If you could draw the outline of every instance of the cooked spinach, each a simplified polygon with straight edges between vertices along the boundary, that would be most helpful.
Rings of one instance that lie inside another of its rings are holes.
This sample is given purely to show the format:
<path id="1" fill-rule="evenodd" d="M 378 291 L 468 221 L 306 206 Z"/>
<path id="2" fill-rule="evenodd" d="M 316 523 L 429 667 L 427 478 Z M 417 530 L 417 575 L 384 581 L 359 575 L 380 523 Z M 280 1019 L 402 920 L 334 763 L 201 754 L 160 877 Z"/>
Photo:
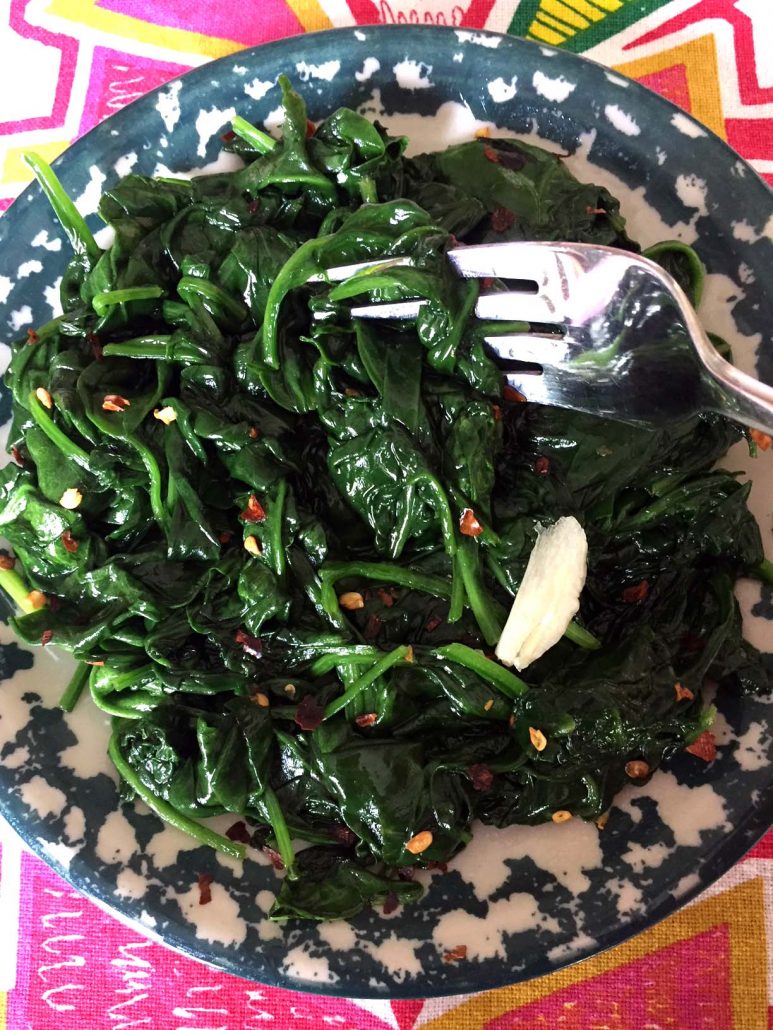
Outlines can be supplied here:
<path id="1" fill-rule="evenodd" d="M 231 146 L 245 161 L 241 171 L 182 180 L 126 176 L 101 197 L 100 215 L 115 231 L 115 244 L 103 253 L 46 164 L 29 159 L 74 248 L 62 285 L 62 314 L 17 342 L 5 381 L 14 398 L 9 463 L 0 474 L 0 525 L 16 556 L 1 561 L 0 582 L 21 610 L 12 623 L 25 643 L 63 646 L 81 662 L 61 702 L 70 711 L 84 689 L 114 723 L 109 748 L 127 798 L 140 797 L 162 818 L 231 855 L 243 855 L 244 845 L 209 829 L 199 819 L 231 812 L 287 872 L 272 914 L 277 919 L 346 917 L 367 905 L 409 902 L 421 894 L 410 868 L 445 861 L 465 845 L 474 818 L 499 825 L 603 816 L 625 779 L 646 779 L 668 756 L 692 744 L 712 722 L 700 692 L 707 676 L 736 691 L 768 691 L 770 679 L 758 653 L 743 641 L 732 584 L 742 574 L 769 574 L 744 483 L 713 465 L 743 433 L 713 414 L 659 431 L 532 405 L 506 395 L 471 314 L 478 286 L 454 279 L 443 255 L 458 242 L 566 238 L 634 249 L 616 200 L 604 189 L 575 181 L 561 157 L 513 140 L 479 139 L 414 159 L 405 156 L 406 142 L 345 108 L 311 126 L 302 101 L 284 79 L 285 133 L 279 141 L 237 117 Z M 579 622 L 520 678 L 492 656 L 539 526 L 570 513 L 583 522 L 591 548 Z M 364 324 L 349 314 L 359 298 L 386 301 L 419 295 L 427 301 L 418 323 Z M 697 299 L 704 271 L 691 248 L 667 242 L 650 250 Z M 330 284 L 326 269 L 375 258 L 410 258 Z"/>

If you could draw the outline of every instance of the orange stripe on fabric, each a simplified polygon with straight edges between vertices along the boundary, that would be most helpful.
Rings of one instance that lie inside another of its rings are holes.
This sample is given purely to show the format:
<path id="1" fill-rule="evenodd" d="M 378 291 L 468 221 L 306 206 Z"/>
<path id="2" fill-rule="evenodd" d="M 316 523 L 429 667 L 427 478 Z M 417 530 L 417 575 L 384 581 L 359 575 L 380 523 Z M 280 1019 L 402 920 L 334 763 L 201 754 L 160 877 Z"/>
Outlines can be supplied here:
<path id="1" fill-rule="evenodd" d="M 285 0 L 288 6 L 306 31 L 310 32 L 333 27 L 333 24 L 317 0 Z"/>

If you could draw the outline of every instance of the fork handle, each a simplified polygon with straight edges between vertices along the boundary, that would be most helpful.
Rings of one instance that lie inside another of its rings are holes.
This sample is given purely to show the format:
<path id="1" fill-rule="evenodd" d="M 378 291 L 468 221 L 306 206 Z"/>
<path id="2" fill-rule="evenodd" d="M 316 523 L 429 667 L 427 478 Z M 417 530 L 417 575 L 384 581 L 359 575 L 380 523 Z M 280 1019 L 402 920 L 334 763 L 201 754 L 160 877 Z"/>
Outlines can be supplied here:
<path id="1" fill-rule="evenodd" d="M 697 317 L 690 326 L 699 356 L 704 368 L 704 375 L 709 381 L 714 400 L 713 409 L 751 427 L 773 435 L 773 387 L 742 371 L 723 358 L 717 351 L 698 322 Z"/>

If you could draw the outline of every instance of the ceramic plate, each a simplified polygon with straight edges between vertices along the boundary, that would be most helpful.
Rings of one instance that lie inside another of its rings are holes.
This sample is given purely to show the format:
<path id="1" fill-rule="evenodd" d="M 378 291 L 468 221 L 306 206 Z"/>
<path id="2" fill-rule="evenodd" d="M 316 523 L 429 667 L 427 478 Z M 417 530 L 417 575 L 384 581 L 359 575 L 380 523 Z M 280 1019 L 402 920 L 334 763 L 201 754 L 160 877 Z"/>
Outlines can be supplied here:
<path id="1" fill-rule="evenodd" d="M 581 821 L 499 831 L 482 828 L 445 874 L 426 874 L 425 900 L 390 917 L 368 912 L 348 923 L 275 925 L 265 918 L 279 884 L 274 870 L 256 853 L 241 867 L 165 826 L 143 806 L 121 806 L 106 754 L 107 725 L 86 699 L 67 717 L 56 708 L 69 663 L 50 649 L 31 652 L 15 644 L 6 625 L 0 659 L 0 809 L 33 849 L 81 890 L 176 948 L 244 977 L 288 987 L 362 997 L 432 995 L 484 989 L 535 976 L 619 942 L 676 909 L 731 866 L 773 821 L 773 738 L 768 731 L 770 709 L 763 701 L 718 699 L 718 758 L 710 767 L 690 758 L 673 762 L 644 787 L 628 787 L 617 800 L 604 833 Z M 83 213 L 94 216 L 101 190 L 129 171 L 166 174 L 223 167 L 220 136 L 235 111 L 271 129 L 279 118 L 278 73 L 289 73 L 317 120 L 344 103 L 409 135 L 415 152 L 467 139 L 482 125 L 562 151 L 579 178 L 604 184 L 620 199 L 633 236 L 645 244 L 675 237 L 695 244 L 710 271 L 702 313 L 706 326 L 731 340 L 738 364 L 773 382 L 773 198 L 765 185 L 725 144 L 663 99 L 587 60 L 505 36 L 437 28 L 379 27 L 295 37 L 228 57 L 192 72 L 122 110 L 73 146 L 55 165 L 64 185 Z M 0 326 L 7 341 L 57 312 L 57 282 L 67 260 L 68 247 L 37 186 L 32 186 L 0 221 Z M 748 634 L 762 649 L 773 650 L 772 593 L 748 583 L 742 596 Z M 742 447 L 729 462 L 753 474 L 752 504 L 769 540 L 773 486 L 769 456 L 752 463 Z M 200 907 L 197 876 L 212 873 L 212 904 Z M 448 964 L 442 954 L 460 944 L 467 945 L 467 961 Z M 9 418 L 10 398 L 2 395 L 0 422 Z"/>

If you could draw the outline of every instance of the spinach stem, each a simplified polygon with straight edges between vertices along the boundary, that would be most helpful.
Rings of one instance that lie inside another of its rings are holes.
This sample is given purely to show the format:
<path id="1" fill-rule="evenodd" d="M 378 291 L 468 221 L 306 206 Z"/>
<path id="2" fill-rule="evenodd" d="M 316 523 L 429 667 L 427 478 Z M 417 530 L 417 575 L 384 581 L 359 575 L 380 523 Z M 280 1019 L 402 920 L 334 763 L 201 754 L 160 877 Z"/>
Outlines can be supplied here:
<path id="1" fill-rule="evenodd" d="M 91 667 L 82 661 L 76 669 L 60 699 L 59 704 L 60 709 L 68 713 L 73 711 L 81 696 L 90 676 Z"/>
<path id="2" fill-rule="evenodd" d="M 465 600 L 465 590 L 463 577 L 460 562 L 460 556 L 458 551 L 451 561 L 453 561 L 452 584 L 449 610 L 447 620 L 450 623 L 455 623 L 461 618 L 464 610 Z"/>
<path id="3" fill-rule="evenodd" d="M 172 335 L 152 335 L 119 342 L 106 344 L 103 348 L 103 355 L 107 357 L 127 357 L 137 359 L 172 361 L 174 357 L 170 352 L 170 345 L 173 339 Z"/>
<path id="4" fill-rule="evenodd" d="M 773 585 L 773 561 L 765 558 L 757 567 L 755 571 L 758 577 L 766 583 Z"/>
<path id="5" fill-rule="evenodd" d="M 275 573 L 280 578 L 284 575 L 286 564 L 285 552 L 282 540 L 282 530 L 287 487 L 287 481 L 283 478 L 279 484 L 276 497 L 269 510 L 269 524 L 267 538 L 270 559 Z"/>
<path id="6" fill-rule="evenodd" d="M 31 591 L 29 586 L 18 572 L 14 569 L 0 569 L 0 586 L 16 605 L 26 614 L 30 614 L 37 609 L 28 599 L 28 595 Z"/>
<path id="7" fill-rule="evenodd" d="M 353 644 L 346 647 L 338 647 L 334 653 L 322 655 L 314 661 L 309 670 L 309 675 L 314 678 L 324 675 L 341 665 L 355 666 L 360 665 L 369 665 L 375 662 L 382 653 L 378 648 L 363 644 Z"/>
<path id="8" fill-rule="evenodd" d="M 70 458 L 87 471 L 91 471 L 90 458 L 89 454 L 70 439 L 55 423 L 39 400 L 33 391 L 29 396 L 28 405 L 30 413 L 38 426 L 55 446 L 66 456 Z"/>
<path id="9" fill-rule="evenodd" d="M 487 591 L 482 579 L 479 556 L 474 539 L 465 538 L 461 543 L 459 550 L 459 565 L 468 602 L 486 642 L 492 646 L 498 642 L 504 625 L 504 613 L 498 603 Z"/>
<path id="10" fill-rule="evenodd" d="M 241 139 L 262 155 L 270 153 L 277 145 L 277 141 L 241 116 L 235 115 L 231 122 L 232 131 Z"/>
<path id="11" fill-rule="evenodd" d="M 92 265 L 97 262 L 102 253 L 86 223 L 73 202 L 66 193 L 53 170 L 47 162 L 34 152 L 25 152 L 22 158 L 32 171 L 41 187 L 62 227 L 76 255 L 87 257 Z"/>
<path id="12" fill-rule="evenodd" d="M 163 295 L 164 291 L 161 286 L 137 286 L 103 292 L 95 295 L 92 300 L 92 306 L 98 316 L 103 317 L 111 307 L 133 301 L 157 299 Z"/>
<path id="13" fill-rule="evenodd" d="M 275 792 L 271 787 L 266 786 L 263 793 L 263 799 L 269 820 L 272 827 L 277 845 L 277 849 L 282 859 L 290 879 L 297 879 L 295 868 L 295 855 L 289 830 L 284 814 Z"/>
<path id="14" fill-rule="evenodd" d="M 478 651 L 460 643 L 456 642 L 436 649 L 432 654 L 463 666 L 476 673 L 509 698 L 516 698 L 528 690 L 528 684 L 493 660 L 486 657 Z"/>
<path id="15" fill-rule="evenodd" d="M 139 777 L 122 755 L 118 741 L 118 730 L 113 730 L 108 747 L 108 753 L 120 776 L 151 809 L 165 822 L 171 826 L 189 835 L 203 844 L 209 845 L 222 853 L 242 861 L 246 855 L 244 845 L 235 842 L 182 814 L 166 801 L 158 797 L 143 784 Z"/>
<path id="16" fill-rule="evenodd" d="M 377 680 L 387 670 L 408 656 L 410 649 L 409 645 L 401 645 L 387 653 L 365 673 L 354 681 L 345 691 L 342 695 L 330 702 L 325 709 L 324 718 L 328 719 L 344 708 L 364 690 Z"/>
<path id="17" fill-rule="evenodd" d="M 587 650 L 598 650 L 602 645 L 601 641 L 588 630 L 575 621 L 571 621 L 564 633 L 564 637 L 581 647 Z"/>
<path id="18" fill-rule="evenodd" d="M 441 577 L 427 574 L 409 567 L 387 563 L 352 561 L 350 562 L 327 562 L 320 567 L 319 574 L 323 584 L 333 584 L 339 580 L 351 577 L 360 577 L 380 582 L 384 582 L 444 598 L 450 598 L 452 591 L 451 584 Z"/>

